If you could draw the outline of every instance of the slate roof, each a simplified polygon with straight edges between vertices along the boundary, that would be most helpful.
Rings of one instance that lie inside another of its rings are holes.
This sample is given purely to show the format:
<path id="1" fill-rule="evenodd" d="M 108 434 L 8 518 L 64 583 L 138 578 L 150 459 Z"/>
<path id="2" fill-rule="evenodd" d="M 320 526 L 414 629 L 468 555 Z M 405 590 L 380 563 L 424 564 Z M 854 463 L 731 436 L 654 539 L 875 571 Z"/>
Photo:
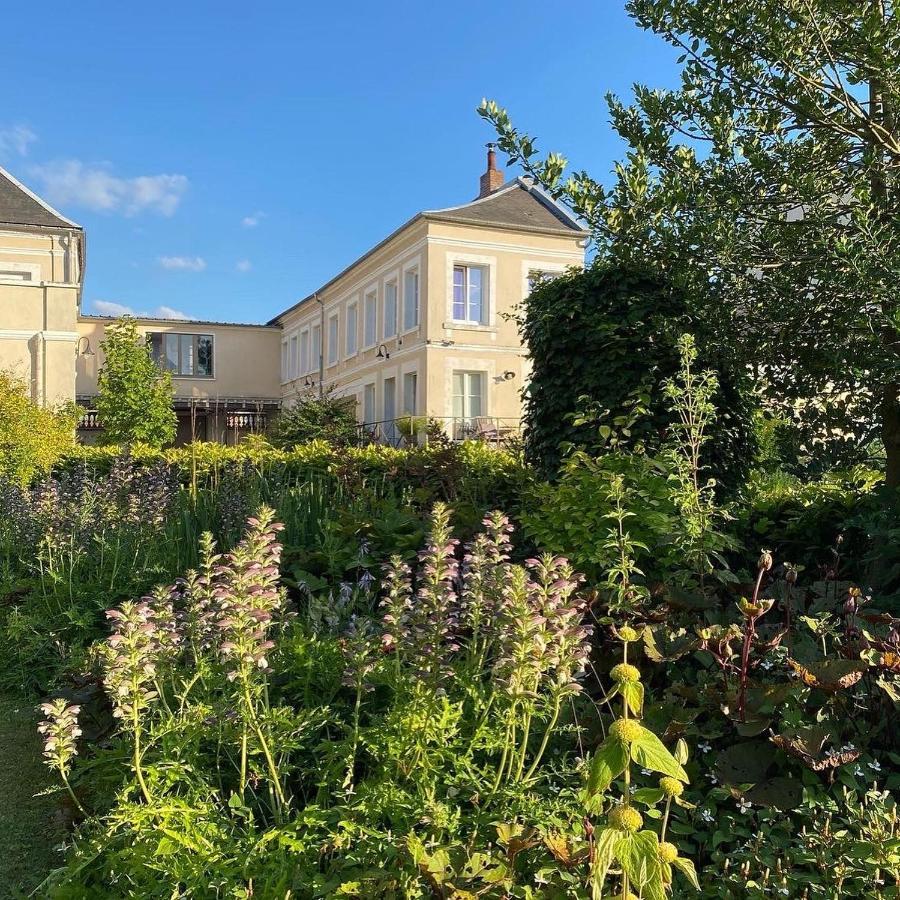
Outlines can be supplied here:
<path id="1" fill-rule="evenodd" d="M 520 176 L 485 197 L 460 206 L 425 212 L 425 216 L 430 219 L 477 225 L 496 225 L 536 231 L 589 235 L 582 223 L 567 209 L 529 179 Z"/>
<path id="2" fill-rule="evenodd" d="M 63 216 L 29 190 L 7 171 L 0 167 L 0 225 L 16 225 L 50 227 L 54 228 L 79 229 L 82 227 Z"/>
<path id="3" fill-rule="evenodd" d="M 564 206 L 527 178 L 518 177 L 485 197 L 460 206 L 420 212 L 324 284 L 318 291 L 323 291 L 414 223 L 422 219 L 488 227 L 501 227 L 510 229 L 588 238 L 590 233 L 579 219 Z M 315 294 L 310 294 L 295 303 L 270 320 L 267 324 L 278 324 L 282 318 L 315 298 Z"/>

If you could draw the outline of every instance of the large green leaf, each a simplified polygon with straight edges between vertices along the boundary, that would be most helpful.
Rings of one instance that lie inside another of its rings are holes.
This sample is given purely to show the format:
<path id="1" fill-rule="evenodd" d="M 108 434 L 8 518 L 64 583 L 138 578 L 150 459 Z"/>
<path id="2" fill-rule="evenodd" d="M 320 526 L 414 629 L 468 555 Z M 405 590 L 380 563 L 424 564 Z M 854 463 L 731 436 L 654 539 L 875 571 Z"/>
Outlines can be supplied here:
<path id="1" fill-rule="evenodd" d="M 615 778 L 623 773 L 628 763 L 628 751 L 625 745 L 614 739 L 608 738 L 600 748 L 592 759 L 588 784 L 588 793 L 592 796 L 606 790 Z"/>
<path id="2" fill-rule="evenodd" d="M 676 778 L 686 783 L 690 780 L 683 768 L 658 737 L 651 731 L 641 726 L 638 738 L 631 745 L 631 758 L 639 765 L 650 770 Z"/>
<path id="3" fill-rule="evenodd" d="M 700 887 L 694 863 L 690 860 L 680 856 L 672 861 L 672 865 L 678 868 L 688 879 L 695 888 L 699 891 Z"/>
<path id="4" fill-rule="evenodd" d="M 664 900 L 665 894 L 659 857 L 659 839 L 653 831 L 642 831 L 637 833 L 625 835 L 615 846 L 615 856 L 628 876 L 634 893 L 647 900 Z"/>

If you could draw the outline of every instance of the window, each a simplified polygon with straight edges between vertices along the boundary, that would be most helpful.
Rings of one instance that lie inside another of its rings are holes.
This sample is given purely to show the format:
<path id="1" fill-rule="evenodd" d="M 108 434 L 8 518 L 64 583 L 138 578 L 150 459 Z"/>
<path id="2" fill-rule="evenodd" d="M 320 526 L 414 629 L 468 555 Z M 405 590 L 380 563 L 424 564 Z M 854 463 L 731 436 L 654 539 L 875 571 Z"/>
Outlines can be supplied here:
<path id="1" fill-rule="evenodd" d="M 455 265 L 453 271 L 453 319 L 460 322 L 481 323 L 485 321 L 484 315 L 485 307 L 484 299 L 485 269 L 476 266 Z"/>
<path id="2" fill-rule="evenodd" d="M 460 372 L 453 372 L 453 415 L 455 419 L 467 421 L 484 415 L 484 372 Z"/>
<path id="3" fill-rule="evenodd" d="M 385 284 L 384 291 L 384 313 L 383 336 L 386 339 L 393 337 L 397 334 L 397 309 L 398 287 L 396 281 L 391 281 Z"/>
<path id="4" fill-rule="evenodd" d="M 281 379 L 283 383 L 289 380 L 288 364 L 289 360 L 288 351 L 288 344 L 286 340 L 281 343 Z"/>
<path id="5" fill-rule="evenodd" d="M 177 377 L 213 377 L 213 335 L 166 333 L 151 333 L 148 337 L 153 358 L 157 364 Z"/>
<path id="6" fill-rule="evenodd" d="M 345 346 L 345 356 L 350 357 L 356 355 L 358 348 L 358 304 L 355 302 L 348 305 L 347 310 L 347 326 Z"/>
<path id="7" fill-rule="evenodd" d="M 373 424 L 375 420 L 375 383 L 364 385 L 363 396 L 363 424 Z"/>
<path id="8" fill-rule="evenodd" d="M 318 372 L 320 368 L 322 360 L 321 331 L 321 325 L 317 324 L 312 327 L 311 348 L 311 366 L 314 371 Z"/>
<path id="9" fill-rule="evenodd" d="M 545 271 L 536 269 L 528 271 L 527 286 L 529 294 L 537 287 L 546 282 L 558 277 L 559 273 Z"/>
<path id="10" fill-rule="evenodd" d="M 367 294 L 364 301 L 364 329 L 363 346 L 368 348 L 374 346 L 376 342 L 377 304 L 377 296 L 374 291 Z"/>
<path id="11" fill-rule="evenodd" d="M 23 270 L 0 270 L 0 279 L 10 281 L 18 281 L 27 282 L 32 280 L 32 272 Z"/>
<path id="12" fill-rule="evenodd" d="M 419 324 L 419 276 L 418 269 L 409 269 L 404 274 L 403 319 L 403 330 L 410 330 L 416 328 Z"/>
<path id="13" fill-rule="evenodd" d="M 415 415 L 417 411 L 417 372 L 410 372 L 403 375 L 403 413 L 410 415 Z"/>
<path id="14" fill-rule="evenodd" d="M 310 368 L 310 354 L 309 343 L 310 335 L 308 329 L 300 334 L 300 365 L 299 374 L 304 375 L 308 373 Z"/>
<path id="15" fill-rule="evenodd" d="M 333 365 L 337 363 L 338 359 L 339 321 L 338 315 L 334 315 L 329 318 L 328 327 L 328 361 L 329 365 Z"/>
<path id="16" fill-rule="evenodd" d="M 396 444 L 398 436 L 396 422 L 397 413 L 396 406 L 396 379 L 392 377 L 390 378 L 385 378 L 383 384 L 383 416 L 384 426 L 383 431 L 384 437 L 389 444 Z"/>
<path id="17" fill-rule="evenodd" d="M 291 380 L 296 379 L 298 375 L 298 340 L 297 335 L 293 335 L 290 339 L 290 355 L 289 378 Z"/>

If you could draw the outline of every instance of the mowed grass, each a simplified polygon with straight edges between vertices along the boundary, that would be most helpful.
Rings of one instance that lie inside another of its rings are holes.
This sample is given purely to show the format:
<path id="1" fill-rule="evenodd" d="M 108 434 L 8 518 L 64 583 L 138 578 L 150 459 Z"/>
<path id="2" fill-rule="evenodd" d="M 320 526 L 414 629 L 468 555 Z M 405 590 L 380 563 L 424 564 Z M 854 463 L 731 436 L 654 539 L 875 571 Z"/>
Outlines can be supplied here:
<path id="1" fill-rule="evenodd" d="M 52 869 L 60 865 L 63 857 L 58 848 L 66 836 L 64 817 L 58 794 L 35 796 L 55 786 L 52 775 L 42 762 L 40 738 L 35 729 L 38 719 L 34 702 L 0 695 L 0 900 L 24 897 L 43 881 Z"/>

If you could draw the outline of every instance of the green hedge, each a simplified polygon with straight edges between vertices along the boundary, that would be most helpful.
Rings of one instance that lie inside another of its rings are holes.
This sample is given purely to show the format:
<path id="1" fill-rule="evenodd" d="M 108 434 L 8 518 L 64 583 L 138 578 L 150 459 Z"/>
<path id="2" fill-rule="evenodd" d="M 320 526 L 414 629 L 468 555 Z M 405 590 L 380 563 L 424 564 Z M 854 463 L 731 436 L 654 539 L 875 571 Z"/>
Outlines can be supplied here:
<path id="1" fill-rule="evenodd" d="M 419 491 L 424 498 L 444 499 L 451 502 L 460 497 L 483 499 L 499 507 L 508 507 L 518 496 L 522 483 L 530 477 L 520 456 L 476 441 L 400 449 L 378 445 L 359 447 L 335 447 L 323 441 L 314 441 L 286 450 L 279 450 L 261 441 L 230 446 L 209 442 L 199 442 L 182 447 L 160 450 L 140 445 L 130 446 L 127 451 L 136 464 L 149 466 L 161 462 L 176 470 L 183 483 L 214 481 L 221 472 L 239 467 L 251 469 L 268 476 L 297 478 L 332 477 L 350 485 L 386 479 L 398 488 Z M 79 446 L 57 462 L 55 472 L 85 464 L 100 472 L 108 471 L 114 460 L 123 455 L 122 447 Z"/>

